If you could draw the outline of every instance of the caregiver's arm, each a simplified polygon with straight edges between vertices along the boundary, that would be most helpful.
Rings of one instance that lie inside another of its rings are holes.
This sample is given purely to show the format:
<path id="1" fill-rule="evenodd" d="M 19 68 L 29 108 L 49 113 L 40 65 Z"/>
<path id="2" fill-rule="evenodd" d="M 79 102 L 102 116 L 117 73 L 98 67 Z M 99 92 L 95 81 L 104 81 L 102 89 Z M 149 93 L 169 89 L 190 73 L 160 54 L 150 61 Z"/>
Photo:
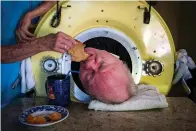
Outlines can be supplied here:
<path id="1" fill-rule="evenodd" d="M 56 3 L 56 1 L 46 1 L 44 2 L 39 6 L 33 10 L 27 13 L 26 15 L 30 16 L 28 17 L 32 19 L 38 16 L 41 16 L 47 13 Z"/>
<path id="2" fill-rule="evenodd" d="M 40 52 L 45 51 L 54 51 L 58 52 L 63 53 L 73 47 L 76 43 L 74 39 L 73 39 L 69 36 L 61 32 L 60 32 L 56 34 L 50 34 L 46 36 L 38 38 L 35 40 L 24 43 L 21 43 L 14 45 L 1 46 L 1 63 L 8 63 L 13 62 L 20 61 L 24 59 L 34 55 Z"/>
<path id="3" fill-rule="evenodd" d="M 56 3 L 56 1 L 46 1 L 44 2 L 39 6 L 33 10 L 25 14 L 23 18 L 21 20 L 19 26 L 16 31 L 16 34 L 18 38 L 19 42 L 25 42 L 30 40 L 34 40 L 35 38 L 35 36 L 31 33 L 30 33 L 28 29 L 30 28 L 31 22 L 33 18 L 40 16 L 42 16 L 48 12 Z"/>

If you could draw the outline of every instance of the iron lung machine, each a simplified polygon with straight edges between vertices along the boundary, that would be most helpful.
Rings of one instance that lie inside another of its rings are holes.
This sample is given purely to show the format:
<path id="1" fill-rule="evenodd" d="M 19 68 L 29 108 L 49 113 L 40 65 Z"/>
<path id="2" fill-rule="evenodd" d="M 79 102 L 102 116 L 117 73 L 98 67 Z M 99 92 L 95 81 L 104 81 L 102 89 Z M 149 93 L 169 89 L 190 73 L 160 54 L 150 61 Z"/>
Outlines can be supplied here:
<path id="1" fill-rule="evenodd" d="M 174 71 L 175 51 L 174 43 L 170 32 L 165 22 L 164 21 L 154 8 L 151 8 L 149 13 L 149 6 L 146 2 L 132 1 L 64 1 L 59 3 L 58 7 L 54 6 L 40 21 L 35 31 L 35 35 L 38 37 L 44 36 L 50 33 L 55 33 L 60 31 L 65 33 L 84 43 L 89 43 L 93 40 L 95 44 L 100 44 L 96 41 L 104 40 L 118 43 L 126 50 L 125 52 L 130 59 L 129 59 L 132 75 L 136 84 L 140 83 L 153 85 L 157 87 L 161 93 L 167 95 L 171 87 L 171 83 Z M 59 73 L 67 74 L 71 70 L 77 70 L 77 63 L 71 62 L 69 54 L 62 54 L 50 51 L 45 51 L 31 57 L 32 65 L 36 83 L 36 90 L 37 96 L 46 96 L 45 85 L 46 77 L 52 74 Z M 71 88 L 72 100 L 87 101 L 90 97 L 83 92 L 79 86 L 81 86 L 76 75 L 71 74 Z M 54 22 L 56 18 L 56 24 Z M 75 63 L 76 67 L 74 67 Z"/>

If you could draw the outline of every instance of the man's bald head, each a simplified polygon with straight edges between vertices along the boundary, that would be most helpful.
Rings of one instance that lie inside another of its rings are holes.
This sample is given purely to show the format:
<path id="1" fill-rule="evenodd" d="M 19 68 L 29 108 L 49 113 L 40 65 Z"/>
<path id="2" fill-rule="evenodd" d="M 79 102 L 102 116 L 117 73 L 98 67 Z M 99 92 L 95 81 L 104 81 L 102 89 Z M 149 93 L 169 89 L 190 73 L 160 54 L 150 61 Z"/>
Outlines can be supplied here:
<path id="1" fill-rule="evenodd" d="M 80 78 L 84 88 L 87 93 L 97 99 L 106 103 L 120 103 L 125 101 L 134 95 L 136 87 L 135 83 L 129 70 L 125 64 L 120 60 L 108 52 L 103 50 L 100 50 L 92 48 L 86 48 L 85 51 L 89 56 L 87 60 L 83 62 L 81 62 L 80 69 Z"/>

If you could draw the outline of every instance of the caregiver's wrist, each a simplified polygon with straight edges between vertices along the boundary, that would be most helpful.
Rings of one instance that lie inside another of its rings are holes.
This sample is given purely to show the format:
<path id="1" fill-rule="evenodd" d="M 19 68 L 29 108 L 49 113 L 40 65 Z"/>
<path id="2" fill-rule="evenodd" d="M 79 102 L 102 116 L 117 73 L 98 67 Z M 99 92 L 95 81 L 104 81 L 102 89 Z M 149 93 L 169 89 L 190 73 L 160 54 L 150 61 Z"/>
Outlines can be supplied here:
<path id="1" fill-rule="evenodd" d="M 28 12 L 25 16 L 27 18 L 32 19 L 38 16 L 34 14 L 36 13 L 33 13 L 33 11 Z"/>
<path id="2" fill-rule="evenodd" d="M 51 42 L 48 37 L 50 35 L 46 35 L 48 36 L 41 37 L 37 39 L 37 44 L 40 51 L 52 51 L 54 47 L 54 43 L 55 44 L 52 40 Z"/>

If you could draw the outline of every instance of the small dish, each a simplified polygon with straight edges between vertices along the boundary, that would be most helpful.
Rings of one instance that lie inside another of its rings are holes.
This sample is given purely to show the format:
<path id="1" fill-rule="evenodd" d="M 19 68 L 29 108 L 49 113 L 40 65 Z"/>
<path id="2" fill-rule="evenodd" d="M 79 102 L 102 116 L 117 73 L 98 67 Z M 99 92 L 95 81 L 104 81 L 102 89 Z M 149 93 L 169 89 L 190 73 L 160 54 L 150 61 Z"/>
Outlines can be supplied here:
<path id="1" fill-rule="evenodd" d="M 30 108 L 27 109 L 22 112 L 19 116 L 19 121 L 23 124 L 31 126 L 43 127 L 52 125 L 60 122 L 64 120 L 68 117 L 69 113 L 67 109 L 63 107 L 54 105 L 41 105 L 43 106 L 38 106 Z M 60 113 L 62 117 L 60 117 L 62 118 L 56 121 L 47 122 L 44 124 L 31 124 L 27 122 L 27 117 L 30 115 L 35 116 L 44 115 L 42 116 L 47 115 L 54 113 L 56 112 Z"/>

